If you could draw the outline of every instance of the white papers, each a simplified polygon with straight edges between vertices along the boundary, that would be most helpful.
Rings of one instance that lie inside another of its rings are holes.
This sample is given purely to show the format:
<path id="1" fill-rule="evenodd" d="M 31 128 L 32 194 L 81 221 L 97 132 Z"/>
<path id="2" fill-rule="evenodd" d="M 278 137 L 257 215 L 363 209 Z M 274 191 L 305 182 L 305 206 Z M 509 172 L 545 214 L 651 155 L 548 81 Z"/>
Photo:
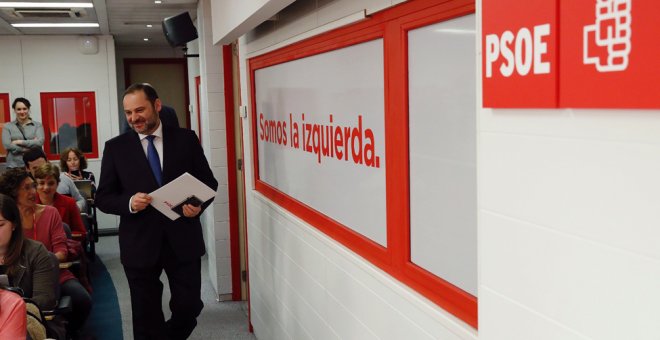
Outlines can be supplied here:
<path id="1" fill-rule="evenodd" d="M 151 205 L 173 221 L 181 216 L 171 209 L 192 195 L 197 196 L 203 203 L 215 196 L 215 191 L 187 172 L 177 178 L 149 194 L 152 198 Z"/>

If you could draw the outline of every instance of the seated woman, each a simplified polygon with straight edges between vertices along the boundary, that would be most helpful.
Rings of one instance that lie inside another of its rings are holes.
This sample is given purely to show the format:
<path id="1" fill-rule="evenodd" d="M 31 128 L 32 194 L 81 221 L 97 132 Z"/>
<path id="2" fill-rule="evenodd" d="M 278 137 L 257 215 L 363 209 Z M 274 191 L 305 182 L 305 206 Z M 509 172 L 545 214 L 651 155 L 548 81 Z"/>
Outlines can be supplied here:
<path id="1" fill-rule="evenodd" d="M 70 227 L 75 239 L 82 241 L 86 239 L 87 232 L 82 220 L 81 215 L 75 200 L 72 198 L 58 193 L 56 190 L 59 183 L 60 175 L 58 167 L 50 163 L 47 163 L 34 170 L 34 175 L 37 185 L 37 190 L 36 203 L 55 207 L 58 211 L 63 223 L 65 223 Z"/>
<path id="2" fill-rule="evenodd" d="M 35 183 L 24 169 L 16 168 L 7 170 L 0 177 L 0 192 L 13 198 L 16 202 L 20 213 L 21 225 L 25 236 L 40 242 L 62 262 L 67 261 L 67 252 L 66 237 L 58 211 L 54 207 L 36 204 L 36 196 Z M 67 328 L 72 335 L 80 329 L 89 315 L 92 305 L 92 297 L 68 269 L 61 269 L 60 275 L 61 294 L 70 296 L 72 303 L 72 312 L 68 320 Z"/>
<path id="3" fill-rule="evenodd" d="M 87 167 L 87 162 L 83 153 L 77 148 L 66 148 L 61 154 L 60 165 L 63 172 L 73 180 L 90 180 L 92 187 L 92 199 L 96 191 L 95 180 L 94 174 L 89 171 L 84 171 Z"/>
<path id="4" fill-rule="evenodd" d="M 9 285 L 21 288 L 25 297 L 31 298 L 42 310 L 51 310 L 57 305 L 57 294 L 55 289 L 58 279 L 51 256 L 42 243 L 25 238 L 22 231 L 20 213 L 14 200 L 6 195 L 0 193 L 0 274 L 7 274 L 9 281 Z M 1 304 L 3 309 L 7 306 L 3 299 Z M 22 316 L 24 322 L 26 317 L 24 312 Z M 7 338 L 1 335 L 2 340 Z M 5 328 L 1 325 L 0 330 Z"/>

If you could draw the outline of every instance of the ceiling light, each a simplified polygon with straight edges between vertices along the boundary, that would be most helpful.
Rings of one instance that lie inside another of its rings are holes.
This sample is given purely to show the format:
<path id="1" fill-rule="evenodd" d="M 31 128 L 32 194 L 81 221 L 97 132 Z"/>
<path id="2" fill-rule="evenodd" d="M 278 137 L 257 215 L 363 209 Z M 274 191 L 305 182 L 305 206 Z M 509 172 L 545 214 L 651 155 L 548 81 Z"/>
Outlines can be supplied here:
<path id="1" fill-rule="evenodd" d="M 146 26 L 147 28 L 151 28 L 154 26 L 151 24 L 147 24 Z"/>
<path id="2" fill-rule="evenodd" d="M 142 40 L 146 41 L 149 41 L 149 38 L 145 38 Z"/>
<path id="3" fill-rule="evenodd" d="M 18 23 L 14 24 L 10 24 L 14 27 L 23 28 L 43 28 L 47 27 L 51 28 L 72 27 L 99 27 L 99 23 Z"/>
<path id="4" fill-rule="evenodd" d="M 53 2 L 0 2 L 0 7 L 13 8 L 93 8 L 93 3 L 75 3 Z"/>
<path id="5" fill-rule="evenodd" d="M 159 0 L 155 0 L 154 3 L 156 4 L 160 4 L 163 2 Z"/>

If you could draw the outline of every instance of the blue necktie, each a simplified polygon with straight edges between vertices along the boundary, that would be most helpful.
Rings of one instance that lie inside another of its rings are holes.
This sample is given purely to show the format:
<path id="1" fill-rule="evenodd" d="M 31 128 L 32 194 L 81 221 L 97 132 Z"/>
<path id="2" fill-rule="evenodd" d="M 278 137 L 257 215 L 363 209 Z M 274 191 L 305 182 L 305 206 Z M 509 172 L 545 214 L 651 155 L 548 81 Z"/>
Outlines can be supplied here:
<path id="1" fill-rule="evenodd" d="M 162 184 L 162 173 L 159 156 L 153 141 L 157 137 L 153 135 L 150 135 L 146 137 L 148 141 L 147 154 L 147 158 L 153 173 L 159 186 L 163 185 Z"/>

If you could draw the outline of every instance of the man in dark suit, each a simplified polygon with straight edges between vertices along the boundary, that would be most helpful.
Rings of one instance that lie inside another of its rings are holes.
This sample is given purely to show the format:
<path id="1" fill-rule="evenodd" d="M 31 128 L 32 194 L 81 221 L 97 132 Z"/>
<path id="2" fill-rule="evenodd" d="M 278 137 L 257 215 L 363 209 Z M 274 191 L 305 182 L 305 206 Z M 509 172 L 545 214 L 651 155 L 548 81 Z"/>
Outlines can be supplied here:
<path id="1" fill-rule="evenodd" d="M 161 109 L 158 113 L 159 118 L 164 126 L 180 127 L 177 115 L 175 109 L 167 105 L 161 104 Z M 127 120 L 124 120 L 123 123 L 121 133 L 125 133 L 132 130 Z"/>
<path id="2" fill-rule="evenodd" d="M 177 115 L 175 109 L 169 106 L 163 105 L 161 105 L 161 109 L 159 112 L 159 117 L 164 125 L 165 126 L 171 126 L 180 127 Z"/>
<path id="3" fill-rule="evenodd" d="M 197 325 L 196 318 L 204 307 L 200 297 L 201 283 L 201 257 L 205 251 L 199 215 L 213 200 L 207 201 L 200 206 L 184 205 L 183 216 L 173 221 L 150 205 L 151 198 L 148 194 L 187 172 L 215 190 L 218 186 L 194 131 L 163 125 L 157 115 L 161 107 L 161 102 L 154 88 L 148 84 L 133 84 L 124 92 L 123 105 L 127 120 L 133 130 L 118 136 L 106 142 L 102 160 L 100 180 L 95 202 L 102 211 L 120 216 L 119 234 L 120 254 L 130 288 L 133 318 L 134 339 L 186 339 Z M 170 306 L 173 316 L 166 322 L 161 308 L 163 287 L 160 276 L 164 269 L 167 276 L 171 292 Z"/>

